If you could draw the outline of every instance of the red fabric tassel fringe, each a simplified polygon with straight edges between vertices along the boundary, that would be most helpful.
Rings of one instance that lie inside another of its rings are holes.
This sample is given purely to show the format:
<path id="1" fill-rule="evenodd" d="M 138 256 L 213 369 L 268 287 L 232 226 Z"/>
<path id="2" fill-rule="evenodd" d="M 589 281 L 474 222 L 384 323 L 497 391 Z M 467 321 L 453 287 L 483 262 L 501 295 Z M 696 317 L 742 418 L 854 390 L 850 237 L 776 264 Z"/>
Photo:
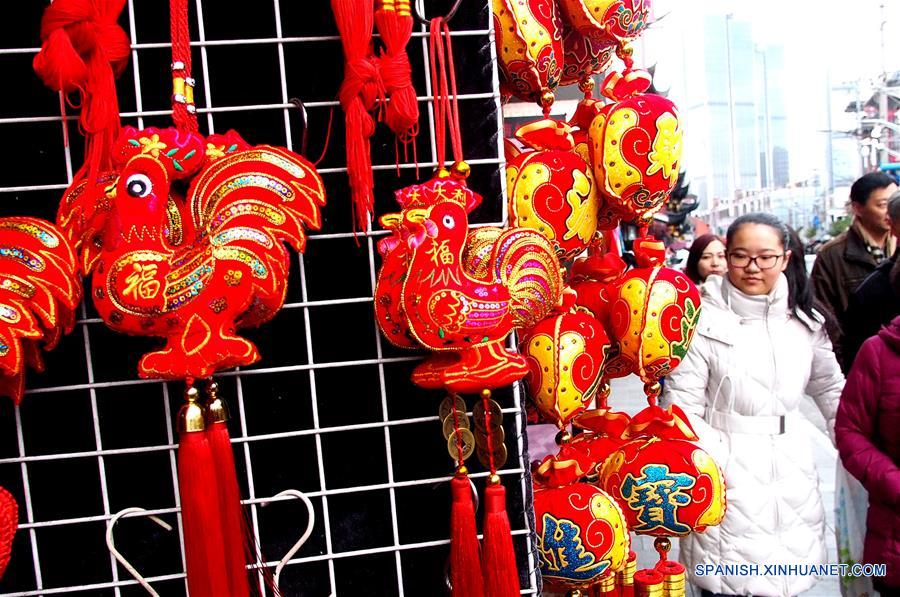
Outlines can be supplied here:
<path id="1" fill-rule="evenodd" d="M 484 586 L 475 521 L 475 511 L 472 499 L 472 491 L 468 478 L 464 475 L 458 475 L 451 480 L 452 499 L 451 516 L 450 571 L 453 597 L 484 597 Z"/>
<path id="2" fill-rule="evenodd" d="M 216 470 L 209 441 L 205 433 L 201 431 L 187 431 L 181 433 L 178 455 L 178 469 L 188 586 L 191 597 L 221 597 L 229 594 L 228 583 L 225 573 L 225 557 L 217 488 Z"/>
<path id="3" fill-rule="evenodd" d="M 520 594 L 520 587 L 510 526 L 506 506 L 506 490 L 500 483 L 488 485 L 485 492 L 483 563 L 483 570 L 486 597 L 513 597 Z"/>
<path id="4" fill-rule="evenodd" d="M 247 560 L 252 551 L 253 540 L 241 506 L 240 494 L 230 436 L 225 422 L 217 422 L 209 425 L 206 431 L 214 464 L 218 495 L 225 563 L 225 572 L 229 589 L 228 595 L 232 597 L 245 597 L 251 594 L 247 571 Z"/>

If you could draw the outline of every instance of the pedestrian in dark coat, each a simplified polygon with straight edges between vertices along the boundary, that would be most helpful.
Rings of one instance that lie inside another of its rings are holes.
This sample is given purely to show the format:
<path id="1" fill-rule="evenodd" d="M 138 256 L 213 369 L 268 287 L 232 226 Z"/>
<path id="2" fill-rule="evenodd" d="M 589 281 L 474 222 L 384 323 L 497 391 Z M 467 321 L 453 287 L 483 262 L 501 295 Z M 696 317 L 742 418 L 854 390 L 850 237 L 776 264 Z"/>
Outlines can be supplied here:
<path id="1" fill-rule="evenodd" d="M 863 344 L 851 370 L 842 394 L 837 414 L 835 429 L 837 446 L 845 468 L 861 482 L 869 494 L 869 507 L 864 552 L 865 563 L 886 563 L 887 577 L 873 580 L 875 587 L 885 595 L 900 595 L 900 465 L 900 351 L 900 316 Z"/>

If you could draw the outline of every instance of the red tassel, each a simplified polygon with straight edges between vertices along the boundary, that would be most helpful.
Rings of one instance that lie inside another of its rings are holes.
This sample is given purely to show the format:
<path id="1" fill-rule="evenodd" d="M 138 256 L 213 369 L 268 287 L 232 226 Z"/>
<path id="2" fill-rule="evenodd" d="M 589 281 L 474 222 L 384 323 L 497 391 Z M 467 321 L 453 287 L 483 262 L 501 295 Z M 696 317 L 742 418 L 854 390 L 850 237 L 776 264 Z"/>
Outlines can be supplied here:
<path id="1" fill-rule="evenodd" d="M 390 98 L 383 120 L 402 141 L 408 141 L 417 134 L 419 114 L 416 93 L 412 83 L 412 71 L 406 50 L 413 28 L 413 20 L 409 2 L 404 0 L 398 2 L 379 0 L 376 4 L 374 20 L 386 48 L 380 59 L 380 69 L 386 93 Z"/>
<path id="2" fill-rule="evenodd" d="M 253 544 L 249 528 L 241 506 L 240 493 L 231 441 L 227 426 L 227 413 L 221 400 L 216 395 L 216 383 L 209 386 L 210 400 L 208 407 L 208 422 L 206 432 L 210 447 L 214 465 L 217 485 L 225 561 L 225 573 L 229 589 L 228 595 L 234 597 L 244 597 L 250 595 L 250 587 L 247 574 L 247 562 Z"/>
<path id="3" fill-rule="evenodd" d="M 339 93 L 340 102 L 345 112 L 346 124 L 347 166 L 355 217 L 354 226 L 365 231 L 374 208 L 373 183 L 369 140 L 375 129 L 375 121 L 369 113 L 379 99 L 384 100 L 384 90 L 377 62 L 370 54 L 370 48 L 373 25 L 372 0 L 331 0 L 332 8 L 341 37 L 345 58 L 344 80 Z"/>
<path id="4" fill-rule="evenodd" d="M 188 404 L 182 407 L 179 417 L 180 441 L 178 455 L 178 469 L 188 588 L 191 597 L 221 597 L 228 594 L 228 582 L 224 572 L 225 561 L 215 466 L 209 442 L 204 430 L 204 408 L 197 402 L 198 394 L 196 388 L 189 387 L 186 393 Z"/>
<path id="5" fill-rule="evenodd" d="M 453 597 L 484 597 L 484 589 L 475 521 L 475 511 L 472 499 L 472 492 L 468 477 L 463 474 L 459 474 L 451 480 L 452 500 L 451 519 L 450 570 Z"/>
<path id="6" fill-rule="evenodd" d="M 483 571 L 485 582 L 485 592 L 487 597 L 511 597 L 521 594 L 510 525 L 506 507 L 506 490 L 498 481 L 487 486 L 485 493 L 483 562 Z"/>
<path id="7" fill-rule="evenodd" d="M 45 9 L 41 25 L 42 48 L 33 61 L 33 68 L 49 88 L 66 93 L 77 91 L 81 94 L 81 111 L 79 126 L 85 137 L 85 163 L 75 179 L 87 174 L 92 180 L 99 173 L 111 167 L 111 150 L 120 128 L 118 105 L 114 79 L 125 69 L 130 53 L 130 39 L 116 22 L 124 6 L 124 0 L 97 2 L 93 0 L 57 0 Z"/>

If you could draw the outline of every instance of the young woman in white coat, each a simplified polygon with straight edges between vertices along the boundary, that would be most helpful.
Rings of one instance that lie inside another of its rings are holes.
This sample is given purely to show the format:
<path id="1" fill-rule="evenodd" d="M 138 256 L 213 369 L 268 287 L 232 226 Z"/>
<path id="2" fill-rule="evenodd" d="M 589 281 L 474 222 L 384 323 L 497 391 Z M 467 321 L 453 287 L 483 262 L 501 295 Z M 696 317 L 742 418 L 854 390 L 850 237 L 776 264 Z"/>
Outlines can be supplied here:
<path id="1" fill-rule="evenodd" d="M 702 309 L 693 341 L 684 361 L 666 378 L 664 402 L 678 404 L 688 415 L 703 445 L 724 471 L 728 507 L 722 524 L 680 540 L 680 560 L 687 566 L 691 581 L 708 595 L 790 596 L 799 594 L 815 584 L 815 576 L 765 576 L 765 564 L 826 564 L 824 513 L 813 456 L 808 424 L 803 424 L 797 408 L 805 394 L 812 396 L 824 416 L 833 441 L 834 420 L 844 379 L 823 326 L 824 319 L 814 307 L 804 268 L 788 268 L 790 260 L 804 258 L 789 251 L 789 229 L 772 215 L 759 213 L 741 216 L 728 228 L 726 240 L 728 271 L 724 276 L 710 276 L 702 287 Z M 697 575 L 697 565 L 758 565 L 759 575 Z"/>

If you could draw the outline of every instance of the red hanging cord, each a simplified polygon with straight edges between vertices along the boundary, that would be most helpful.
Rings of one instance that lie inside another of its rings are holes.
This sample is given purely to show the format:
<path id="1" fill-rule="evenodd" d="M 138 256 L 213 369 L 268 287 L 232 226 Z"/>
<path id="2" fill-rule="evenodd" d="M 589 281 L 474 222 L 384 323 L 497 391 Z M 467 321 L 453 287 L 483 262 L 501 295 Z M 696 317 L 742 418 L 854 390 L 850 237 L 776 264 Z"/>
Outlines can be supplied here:
<path id="1" fill-rule="evenodd" d="M 439 168 L 444 167 L 446 160 L 446 138 L 448 129 L 454 159 L 456 163 L 463 161 L 456 82 L 454 69 L 452 45 L 449 28 L 442 17 L 435 17 L 431 22 L 429 41 L 429 55 L 431 66 L 431 74 L 435 127 L 436 160 Z"/>
<path id="2" fill-rule="evenodd" d="M 194 80 L 191 76 L 192 61 L 191 56 L 188 8 L 187 0 L 170 0 L 170 24 L 172 48 L 172 65 L 173 87 L 172 102 L 173 112 L 172 117 L 177 129 L 195 133 L 199 132 L 193 95 Z"/>

